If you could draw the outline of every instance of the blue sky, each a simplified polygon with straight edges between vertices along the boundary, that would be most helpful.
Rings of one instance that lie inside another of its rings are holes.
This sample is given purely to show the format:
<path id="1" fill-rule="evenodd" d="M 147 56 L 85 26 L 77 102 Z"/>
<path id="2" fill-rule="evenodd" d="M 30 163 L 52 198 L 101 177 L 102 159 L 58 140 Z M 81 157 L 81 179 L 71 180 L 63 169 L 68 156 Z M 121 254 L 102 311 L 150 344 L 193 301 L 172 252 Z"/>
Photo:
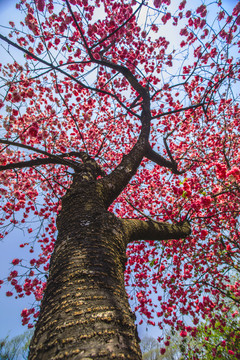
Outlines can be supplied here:
<path id="1" fill-rule="evenodd" d="M 1 24 L 2 25 L 7 23 L 7 18 L 9 18 L 9 14 L 13 13 L 13 8 L 15 13 L 15 8 L 16 0 L 0 0 L 0 8 L 1 12 L 0 16 Z"/>
<path id="2" fill-rule="evenodd" d="M 28 328 L 22 326 L 20 314 L 22 309 L 30 306 L 33 301 L 33 298 L 28 297 L 16 300 L 14 297 L 8 298 L 4 295 L 8 289 L 4 285 L 0 290 L 0 339 L 9 334 L 11 337 L 22 333 Z M 23 235 L 20 231 L 15 231 L 0 242 L 0 279 L 4 278 L 9 274 L 9 270 L 11 267 L 10 261 L 16 257 L 24 257 L 24 250 L 19 249 L 19 244 L 23 242 Z M 0 24 L 8 26 L 8 21 L 12 20 L 16 22 L 19 17 L 19 12 L 15 8 L 16 0 L 0 0 Z M 1 62 L 3 59 L 4 51 L 0 50 L 1 54 Z M 6 33 L 4 29 L 0 28 L 1 33 Z"/>
<path id="3" fill-rule="evenodd" d="M 5 337 L 7 335 L 14 336 L 24 332 L 27 328 L 21 326 L 21 319 L 20 315 L 21 311 L 24 307 L 30 307 L 33 301 L 33 297 L 26 297 L 23 299 L 19 299 L 16 301 L 14 297 L 8 298 L 4 295 L 7 289 L 4 285 L 0 291 L 0 339 Z M 23 241 L 23 233 L 18 231 L 14 231 L 2 241 L 0 243 L 0 279 L 5 278 L 9 273 L 11 266 L 10 262 L 15 257 L 22 258 L 27 253 L 19 248 L 19 243 L 27 241 L 26 237 Z M 0 0 L 0 24 L 8 26 L 8 21 L 11 20 L 17 23 L 17 19 L 19 18 L 19 12 L 17 12 L 15 8 L 16 0 Z M 223 0 L 224 6 L 230 11 L 234 7 L 238 0 Z M 149 334 L 154 335 L 154 329 L 152 327 Z M 7 33 L 1 28 L 0 31 L 3 33 Z M 146 332 L 142 327 L 141 333 Z M 1 58 L 3 58 L 3 51 L 1 51 Z"/>

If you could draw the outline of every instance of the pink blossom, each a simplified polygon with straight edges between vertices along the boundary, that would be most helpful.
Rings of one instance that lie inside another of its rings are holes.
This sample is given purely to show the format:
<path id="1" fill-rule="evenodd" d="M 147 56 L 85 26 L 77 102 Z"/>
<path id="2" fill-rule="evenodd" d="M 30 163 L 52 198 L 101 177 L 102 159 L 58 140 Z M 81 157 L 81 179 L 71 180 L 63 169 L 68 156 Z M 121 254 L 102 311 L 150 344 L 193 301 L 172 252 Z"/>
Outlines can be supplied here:
<path id="1" fill-rule="evenodd" d="M 160 8 L 161 4 L 162 4 L 162 0 L 154 0 L 154 5 L 156 8 Z"/>
<path id="2" fill-rule="evenodd" d="M 44 11 L 45 4 L 45 0 L 35 0 L 36 2 L 37 9 L 42 12 Z"/>
<path id="3" fill-rule="evenodd" d="M 20 261 L 20 260 L 16 258 L 12 260 L 12 264 L 14 265 L 18 265 Z"/>
<path id="4" fill-rule="evenodd" d="M 182 337 L 186 337 L 187 336 L 187 332 L 183 330 L 180 332 L 180 336 Z"/>

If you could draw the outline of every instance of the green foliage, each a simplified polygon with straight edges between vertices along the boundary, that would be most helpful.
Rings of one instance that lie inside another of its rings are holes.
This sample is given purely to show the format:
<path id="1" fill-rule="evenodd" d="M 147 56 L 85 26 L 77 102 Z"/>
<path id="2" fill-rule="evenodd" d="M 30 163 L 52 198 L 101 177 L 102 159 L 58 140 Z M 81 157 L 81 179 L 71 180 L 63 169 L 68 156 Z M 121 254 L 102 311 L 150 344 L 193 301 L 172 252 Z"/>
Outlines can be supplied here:
<path id="1" fill-rule="evenodd" d="M 0 340 L 0 360 L 22 360 L 27 359 L 29 345 L 33 334 L 33 330 L 28 330 L 22 334 L 9 339 L 9 336 L 7 336 L 3 339 Z"/>
<path id="2" fill-rule="evenodd" d="M 239 316 L 237 319 L 231 318 L 231 313 L 226 315 L 225 316 L 225 326 L 223 326 L 223 318 L 221 318 L 221 321 L 217 320 L 217 314 L 215 319 L 211 320 L 207 320 L 206 323 L 199 325 L 197 335 L 195 339 L 191 339 L 188 344 L 187 351 L 185 355 L 184 359 L 193 360 L 212 360 L 216 359 L 233 360 L 240 359 L 240 327 Z"/>
<path id="3" fill-rule="evenodd" d="M 205 322 L 199 324 L 197 333 L 195 338 L 188 338 L 188 342 L 185 349 L 181 350 L 184 360 L 213 360 L 217 359 L 232 360 L 240 359 L 240 318 L 238 305 L 239 301 L 233 294 L 232 290 L 228 290 L 230 296 L 227 301 L 225 298 L 225 306 L 220 307 L 218 310 L 212 310 L 211 316 L 208 317 Z M 236 277 L 232 274 L 232 280 Z"/>
<path id="4" fill-rule="evenodd" d="M 149 337 L 143 338 L 141 345 L 143 356 L 143 360 L 214 360 L 218 359 L 229 360 L 236 360 L 240 359 L 240 317 L 236 303 L 230 299 L 225 303 L 228 306 L 212 312 L 211 317 L 208 318 L 197 327 L 196 337 L 189 336 L 183 338 L 177 333 L 166 334 L 163 344 L 159 344 L 156 339 Z M 162 346 L 164 343 L 164 351 Z M 161 354 L 161 349 L 164 352 Z"/>

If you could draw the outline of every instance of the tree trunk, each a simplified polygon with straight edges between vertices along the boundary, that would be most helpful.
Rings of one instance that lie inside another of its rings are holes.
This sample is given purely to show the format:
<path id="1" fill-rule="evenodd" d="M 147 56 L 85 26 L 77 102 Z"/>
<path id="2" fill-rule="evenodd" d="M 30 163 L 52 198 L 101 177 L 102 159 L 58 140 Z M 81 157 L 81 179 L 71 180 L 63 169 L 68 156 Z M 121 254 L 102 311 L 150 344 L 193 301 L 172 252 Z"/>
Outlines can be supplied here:
<path id="1" fill-rule="evenodd" d="M 135 323 L 134 325 L 135 316 L 130 309 L 124 283 L 124 273 L 126 258 L 126 248 L 128 240 L 121 220 L 106 210 L 102 196 L 101 188 L 89 172 L 85 172 L 80 175 L 75 175 L 73 183 L 62 200 L 62 209 L 57 219 L 58 235 L 51 260 L 48 280 L 41 307 L 40 315 L 30 349 L 29 359 L 36 360 L 83 359 L 87 360 L 94 359 L 128 359 L 135 360 L 142 358 Z"/>
<path id="2" fill-rule="evenodd" d="M 140 239 L 177 239 L 188 236 L 192 232 L 188 223 L 171 224 L 152 220 L 146 221 L 131 219 L 121 219 L 107 211 L 107 207 L 113 202 L 135 173 L 142 157 L 141 153 L 145 143 L 140 136 L 139 140 L 131 151 L 110 175 L 104 174 L 97 163 L 86 154 L 80 154 L 84 163 L 78 165 L 76 172 L 73 176 L 73 182 L 62 200 L 62 209 L 57 219 L 58 235 L 50 263 L 49 276 L 43 299 L 39 318 L 30 347 L 29 360 L 52 360 L 69 359 L 96 360 L 123 359 L 138 360 L 142 358 L 139 344 L 139 340 L 134 322 L 135 317 L 130 309 L 124 283 L 124 274 L 126 258 L 126 249 L 128 242 Z M 100 174 L 104 176 L 97 180 Z"/>

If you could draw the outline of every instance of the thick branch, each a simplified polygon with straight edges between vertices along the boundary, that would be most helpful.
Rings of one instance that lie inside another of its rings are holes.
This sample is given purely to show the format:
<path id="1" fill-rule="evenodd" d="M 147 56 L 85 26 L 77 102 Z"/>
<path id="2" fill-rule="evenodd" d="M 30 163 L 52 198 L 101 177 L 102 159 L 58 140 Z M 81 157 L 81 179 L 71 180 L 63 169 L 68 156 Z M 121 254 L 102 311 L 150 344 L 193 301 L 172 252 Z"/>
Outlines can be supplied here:
<path id="1" fill-rule="evenodd" d="M 139 136 L 138 140 L 131 150 L 128 154 L 123 156 L 121 163 L 108 175 L 98 181 L 101 187 L 104 194 L 105 204 L 108 209 L 110 205 L 124 189 L 135 174 L 145 154 L 149 136 L 151 115 L 150 110 L 150 100 L 149 95 L 143 100 L 143 108 L 141 116 L 142 125 L 141 132 Z"/>
<path id="2" fill-rule="evenodd" d="M 51 158 L 53 160 L 52 163 L 58 163 L 66 165 L 71 167 L 74 168 L 78 167 L 77 163 L 67 159 L 63 159 L 63 157 L 72 156 L 80 157 L 83 158 L 86 154 L 83 152 L 73 152 L 66 154 L 57 155 L 49 153 L 43 150 L 35 148 L 31 146 L 4 139 L 0 139 L 0 143 L 18 147 L 22 148 L 38 153 L 42 154 L 43 155 L 47 155 L 49 162 Z"/>
<path id="3" fill-rule="evenodd" d="M 146 149 L 145 156 L 147 158 L 157 164 L 164 167 L 168 168 L 175 174 L 180 174 L 182 173 L 178 171 L 176 162 L 174 161 L 170 161 L 166 159 L 160 155 L 151 148 L 150 144 L 148 144 Z"/>
<path id="4" fill-rule="evenodd" d="M 143 158 L 144 154 L 145 144 L 145 140 L 141 137 L 132 149 L 128 155 L 124 155 L 121 162 L 114 170 L 114 171 L 107 176 L 99 180 L 99 184 L 103 186 L 104 197 L 106 208 L 108 208 L 111 204 L 124 189 L 135 174 Z"/>
<path id="5" fill-rule="evenodd" d="M 41 158 L 37 159 L 26 161 L 19 162 L 6 164 L 7 165 L 0 165 L 0 171 L 14 169 L 19 169 L 24 168 L 37 166 L 41 165 L 52 164 L 61 164 L 61 162 L 54 159 L 44 158 Z M 62 164 L 65 165 L 64 161 L 63 160 Z"/>
<path id="6" fill-rule="evenodd" d="M 105 66 L 114 70 L 115 70 L 123 75 L 128 81 L 135 90 L 144 98 L 146 97 L 147 93 L 147 89 L 140 84 L 137 79 L 132 73 L 129 69 L 124 66 L 112 63 L 110 61 L 106 60 L 94 60 L 94 63 L 98 64 L 102 66 Z"/>
<path id="7" fill-rule="evenodd" d="M 4 165 L 0 165 L 0 171 L 12 169 L 18 169 L 43 165 L 50 164 L 58 164 L 70 166 L 75 168 L 79 167 L 77 163 L 73 164 L 76 166 L 70 165 L 69 164 L 68 162 L 66 165 L 66 160 L 62 158 L 73 156 L 81 158 L 83 161 L 84 157 L 85 153 L 81 152 L 71 152 L 64 154 L 58 155 L 58 158 L 39 158 L 26 161 L 23 161 L 11 163 Z"/>
<path id="8" fill-rule="evenodd" d="M 174 224 L 170 224 L 165 222 L 145 221 L 140 220 L 136 219 L 121 219 L 125 230 L 128 236 L 128 240 L 129 242 L 137 240 L 160 240 L 179 239 L 184 238 L 191 234 L 191 229 L 190 225 L 187 221 L 182 223 Z"/>

